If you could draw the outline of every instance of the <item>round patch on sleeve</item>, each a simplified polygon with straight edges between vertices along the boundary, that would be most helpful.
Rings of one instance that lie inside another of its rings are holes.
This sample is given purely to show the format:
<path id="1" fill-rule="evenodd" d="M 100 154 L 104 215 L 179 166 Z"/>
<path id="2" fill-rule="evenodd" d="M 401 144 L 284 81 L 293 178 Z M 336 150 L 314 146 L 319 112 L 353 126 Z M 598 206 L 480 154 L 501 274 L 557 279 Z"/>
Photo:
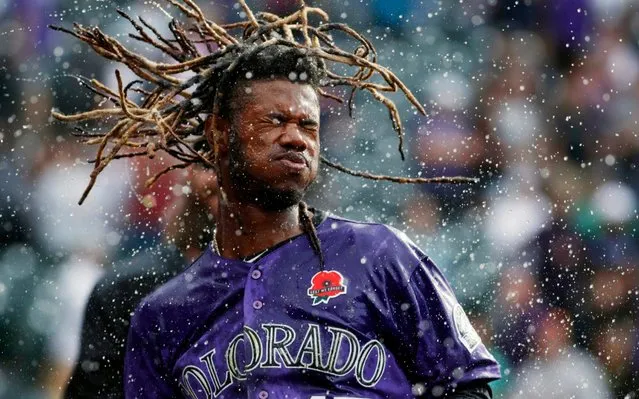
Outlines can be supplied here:
<path id="1" fill-rule="evenodd" d="M 481 339 L 471 324 L 461 305 L 460 304 L 456 304 L 453 310 L 453 318 L 456 330 L 459 338 L 466 348 L 471 352 L 481 343 Z"/>

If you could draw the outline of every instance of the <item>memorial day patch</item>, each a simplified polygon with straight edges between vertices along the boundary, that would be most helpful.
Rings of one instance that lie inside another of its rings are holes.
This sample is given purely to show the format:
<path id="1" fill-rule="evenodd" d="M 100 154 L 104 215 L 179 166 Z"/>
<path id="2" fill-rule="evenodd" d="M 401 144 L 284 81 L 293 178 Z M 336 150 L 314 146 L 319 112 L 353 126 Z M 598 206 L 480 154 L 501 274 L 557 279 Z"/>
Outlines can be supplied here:
<path id="1" fill-rule="evenodd" d="M 312 306 L 322 303 L 327 303 L 330 299 L 346 293 L 348 288 L 344 284 L 344 279 L 340 272 L 332 270 L 333 271 L 320 271 L 313 276 L 311 280 L 311 285 L 308 289 L 307 293 L 313 300 Z"/>
<path id="2" fill-rule="evenodd" d="M 460 341 L 465 345 L 467 349 L 471 352 L 481 343 L 481 339 L 471 324 L 461 305 L 456 304 L 453 310 L 453 318 L 456 330 L 458 334 Z"/>

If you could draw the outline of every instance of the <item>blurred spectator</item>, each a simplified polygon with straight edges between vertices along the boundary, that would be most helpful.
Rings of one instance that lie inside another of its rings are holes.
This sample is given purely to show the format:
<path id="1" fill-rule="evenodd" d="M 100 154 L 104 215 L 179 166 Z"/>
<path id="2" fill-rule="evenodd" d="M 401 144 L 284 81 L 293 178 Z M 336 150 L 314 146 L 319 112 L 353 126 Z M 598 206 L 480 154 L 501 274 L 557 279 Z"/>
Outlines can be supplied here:
<path id="1" fill-rule="evenodd" d="M 45 150 L 41 152 L 33 192 L 31 216 L 35 218 L 33 230 L 35 242 L 62 260 L 55 269 L 45 272 L 45 281 L 42 285 L 41 300 L 52 305 L 48 311 L 54 314 L 52 322 L 45 328 L 49 338 L 47 350 L 56 371 L 49 375 L 51 386 L 61 386 L 68 377 L 79 349 L 82 310 L 92 288 L 103 273 L 102 264 L 105 258 L 120 242 L 118 215 L 126 188 L 128 171 L 123 163 L 106 171 L 97 182 L 92 193 L 83 206 L 79 207 L 77 202 L 86 186 L 88 174 L 94 168 L 78 161 L 82 148 L 68 141 L 62 141 L 53 151 Z"/>
<path id="2" fill-rule="evenodd" d="M 515 367 L 519 367 L 534 351 L 534 347 L 538 334 L 537 326 L 545 314 L 543 306 L 540 302 L 540 295 L 533 272 L 525 264 L 523 268 L 513 267 L 506 270 L 501 275 L 499 295 L 497 301 L 492 310 L 495 318 L 493 322 L 494 338 L 496 345 Z"/>
<path id="3" fill-rule="evenodd" d="M 596 341 L 593 349 L 597 355 L 601 363 L 606 366 L 608 374 L 616 376 L 611 380 L 611 384 L 620 397 L 629 398 L 636 397 L 637 393 L 636 376 L 636 369 L 633 369 L 633 350 L 637 345 L 636 330 L 632 319 L 628 317 L 624 317 L 602 327 L 595 336 Z"/>
<path id="4" fill-rule="evenodd" d="M 176 188 L 177 193 L 162 219 L 164 228 L 163 242 L 120 262 L 97 283 L 89 299 L 86 307 L 82 332 L 81 351 L 65 393 L 65 398 L 124 398 L 123 381 L 124 356 L 130 316 L 142 298 L 180 272 L 198 256 L 210 241 L 212 232 L 213 215 L 217 214 L 217 180 L 210 170 L 198 169 L 185 173 L 183 184 Z"/>
<path id="5" fill-rule="evenodd" d="M 572 340 L 572 332 L 571 321 L 563 310 L 555 308 L 548 313 L 539 326 L 539 333 L 538 346 L 533 357 L 517 371 L 517 376 L 509 398 L 544 399 L 563 399 L 567 398 L 582 399 L 612 399 L 613 395 L 609 387 L 603 367 L 584 351 L 574 347 Z"/>

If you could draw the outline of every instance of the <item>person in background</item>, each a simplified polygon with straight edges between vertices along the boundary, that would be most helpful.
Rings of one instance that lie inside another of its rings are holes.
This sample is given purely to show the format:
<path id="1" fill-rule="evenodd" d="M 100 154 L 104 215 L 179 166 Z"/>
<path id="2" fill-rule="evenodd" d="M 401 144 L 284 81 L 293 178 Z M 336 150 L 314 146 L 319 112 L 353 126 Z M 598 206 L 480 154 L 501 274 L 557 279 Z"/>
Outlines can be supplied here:
<path id="1" fill-rule="evenodd" d="M 124 356 L 130 316 L 141 299 L 162 284 L 177 274 L 197 257 L 210 240 L 212 220 L 217 211 L 217 179 L 212 171 L 194 168 L 186 172 L 184 185 L 179 189 L 180 193 L 166 211 L 162 221 L 164 226 L 163 242 L 120 262 L 99 280 L 91 294 L 86 307 L 82 332 L 80 353 L 64 395 L 65 399 L 86 398 L 124 398 L 123 380 Z"/>
<path id="2" fill-rule="evenodd" d="M 568 312 L 560 308 L 555 308 L 550 310 L 540 324 L 538 346 L 534 357 L 530 358 L 516 373 L 516 380 L 509 399 L 525 398 L 562 399 L 568 398 L 581 399 L 606 399 L 614 397 L 607 382 L 605 368 L 586 352 L 575 346 L 573 342 L 573 321 Z"/>

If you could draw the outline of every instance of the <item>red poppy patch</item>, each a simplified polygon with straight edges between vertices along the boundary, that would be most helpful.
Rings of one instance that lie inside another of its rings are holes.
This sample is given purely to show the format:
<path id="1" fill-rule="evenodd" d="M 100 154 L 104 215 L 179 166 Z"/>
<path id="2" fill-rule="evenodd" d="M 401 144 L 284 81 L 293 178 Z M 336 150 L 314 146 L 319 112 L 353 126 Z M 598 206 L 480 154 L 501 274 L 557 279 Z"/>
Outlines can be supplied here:
<path id="1" fill-rule="evenodd" d="M 329 299 L 333 298 L 346 293 L 348 288 L 344 284 L 344 278 L 340 272 L 332 270 L 333 271 L 321 271 L 317 273 L 312 277 L 310 286 L 307 292 L 310 297 L 313 298 L 313 306 L 314 306 L 320 303 L 328 303 Z"/>

